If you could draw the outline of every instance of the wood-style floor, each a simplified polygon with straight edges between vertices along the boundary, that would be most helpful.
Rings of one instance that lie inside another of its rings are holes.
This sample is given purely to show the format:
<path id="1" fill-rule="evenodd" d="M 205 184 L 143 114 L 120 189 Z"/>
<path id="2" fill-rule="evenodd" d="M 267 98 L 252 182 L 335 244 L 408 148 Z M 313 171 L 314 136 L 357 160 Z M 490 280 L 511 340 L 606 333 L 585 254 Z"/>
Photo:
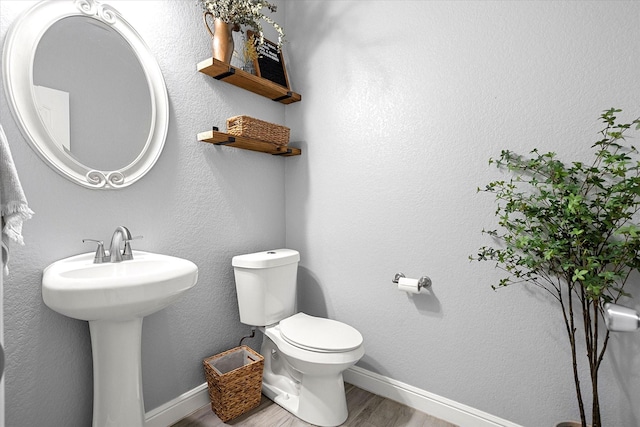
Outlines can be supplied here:
<path id="1" fill-rule="evenodd" d="M 406 406 L 370 393 L 352 385 L 346 384 L 346 393 L 349 415 L 347 421 L 341 426 L 356 427 L 458 427 L 452 424 L 415 410 Z M 267 398 L 263 396 L 259 406 L 245 414 L 226 423 L 222 422 L 211 410 L 210 406 L 202 408 L 172 426 L 173 427 L 216 427 L 229 425 L 240 427 L 308 427 L 313 425 L 300 420 Z"/>

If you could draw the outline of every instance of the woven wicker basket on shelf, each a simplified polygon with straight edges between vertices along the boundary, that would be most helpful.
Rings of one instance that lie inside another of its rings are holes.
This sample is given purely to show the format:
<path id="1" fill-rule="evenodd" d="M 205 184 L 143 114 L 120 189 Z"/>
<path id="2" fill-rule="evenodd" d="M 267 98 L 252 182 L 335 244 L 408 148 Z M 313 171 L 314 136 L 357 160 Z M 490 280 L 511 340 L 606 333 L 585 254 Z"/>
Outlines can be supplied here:
<path id="1" fill-rule="evenodd" d="M 248 347 L 243 345 L 208 358 L 203 360 L 204 370 L 208 385 L 209 395 L 213 412 L 224 422 L 228 421 L 241 415 L 260 405 L 264 360 L 263 356 Z"/>
<path id="2" fill-rule="evenodd" d="M 290 128 L 256 119 L 248 116 L 235 116 L 227 119 L 227 133 L 236 136 L 248 137 L 281 146 L 289 144 Z"/>

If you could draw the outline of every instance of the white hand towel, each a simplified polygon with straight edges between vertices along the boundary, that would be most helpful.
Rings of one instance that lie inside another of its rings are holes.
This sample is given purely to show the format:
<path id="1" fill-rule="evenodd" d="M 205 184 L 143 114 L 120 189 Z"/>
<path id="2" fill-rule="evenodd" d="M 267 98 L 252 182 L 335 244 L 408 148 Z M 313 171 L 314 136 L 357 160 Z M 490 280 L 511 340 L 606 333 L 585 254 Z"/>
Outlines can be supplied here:
<path id="1" fill-rule="evenodd" d="M 0 214 L 2 221 L 2 258 L 5 273 L 9 273 L 7 268 L 9 239 L 19 244 L 23 245 L 22 226 L 24 221 L 32 217 L 33 212 L 28 206 L 27 201 L 19 180 L 13 160 L 8 142 L 2 126 L 0 124 Z"/>

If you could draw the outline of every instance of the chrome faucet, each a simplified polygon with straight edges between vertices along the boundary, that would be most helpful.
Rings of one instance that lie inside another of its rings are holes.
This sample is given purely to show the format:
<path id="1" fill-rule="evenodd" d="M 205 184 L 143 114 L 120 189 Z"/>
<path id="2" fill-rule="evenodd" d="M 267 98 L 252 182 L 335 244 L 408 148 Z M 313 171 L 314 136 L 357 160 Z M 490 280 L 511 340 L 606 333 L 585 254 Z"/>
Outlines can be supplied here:
<path id="1" fill-rule="evenodd" d="M 132 238 L 130 232 L 126 227 L 122 226 L 118 226 L 113 233 L 110 245 L 109 254 L 109 258 L 110 262 L 120 262 L 124 260 L 132 259 L 132 255 L 130 246 L 129 242 Z M 120 247 L 122 242 L 124 242 L 124 248 L 123 252 L 120 252 Z"/>
<path id="2" fill-rule="evenodd" d="M 104 245 L 102 241 L 90 239 L 83 239 L 83 242 L 96 242 L 98 245 L 94 259 L 94 263 L 110 262 L 115 263 L 133 259 L 133 255 L 130 243 L 131 240 L 141 238 L 141 236 L 132 237 L 130 232 L 125 226 L 118 226 L 113 233 L 110 245 L 110 248 L 108 252 L 104 250 Z M 119 249 L 124 242 L 124 247 L 122 251 Z"/>

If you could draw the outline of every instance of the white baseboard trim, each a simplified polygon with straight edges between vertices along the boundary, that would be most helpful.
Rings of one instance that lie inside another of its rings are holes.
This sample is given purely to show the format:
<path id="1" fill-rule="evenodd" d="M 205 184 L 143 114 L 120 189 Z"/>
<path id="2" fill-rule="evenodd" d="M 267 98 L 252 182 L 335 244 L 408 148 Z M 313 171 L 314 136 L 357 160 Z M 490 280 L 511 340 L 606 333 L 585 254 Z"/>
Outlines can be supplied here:
<path id="1" fill-rule="evenodd" d="M 485 427 L 523 427 L 514 423 L 440 396 L 364 369 L 354 366 L 343 373 L 345 382 L 352 384 L 367 391 L 398 402 L 448 422 L 462 426 Z M 173 424 L 202 407 L 210 405 L 207 382 L 146 413 L 145 427 L 167 427 Z"/>
<path id="2" fill-rule="evenodd" d="M 150 411 L 145 414 L 145 427 L 168 427 L 199 409 L 210 404 L 208 393 L 208 386 L 206 382 L 193 389 L 158 407 Z"/>
<path id="3" fill-rule="evenodd" d="M 485 427 L 522 427 L 522 426 L 443 397 L 358 367 L 354 366 L 343 373 L 344 381 L 353 385 L 380 396 L 393 400 L 451 423 L 462 426 Z"/>

